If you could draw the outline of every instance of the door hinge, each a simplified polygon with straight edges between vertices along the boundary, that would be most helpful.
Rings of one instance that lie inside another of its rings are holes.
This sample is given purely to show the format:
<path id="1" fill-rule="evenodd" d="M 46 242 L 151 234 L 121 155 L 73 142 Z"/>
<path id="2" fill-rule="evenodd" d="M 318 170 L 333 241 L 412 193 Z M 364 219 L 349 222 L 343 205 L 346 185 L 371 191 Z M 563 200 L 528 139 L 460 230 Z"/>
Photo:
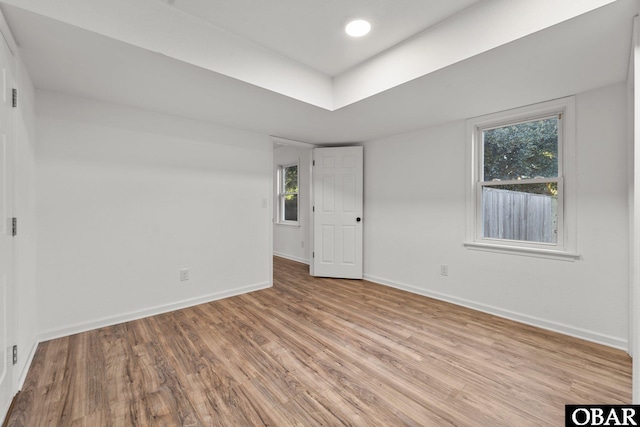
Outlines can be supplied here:
<path id="1" fill-rule="evenodd" d="M 13 352 L 12 350 L 13 355 L 12 357 L 13 365 L 16 365 L 18 362 L 18 349 L 17 345 L 14 345 L 13 348 Z"/>
<path id="2" fill-rule="evenodd" d="M 312 253 L 312 258 L 315 258 L 315 252 Z"/>
<path id="3" fill-rule="evenodd" d="M 17 107 L 18 99 L 18 92 L 16 88 L 13 88 L 12 91 L 12 105 L 15 109 Z"/>
<path id="4" fill-rule="evenodd" d="M 17 218 L 13 217 L 15 218 L 12 218 L 12 236 L 17 236 Z"/>
<path id="5" fill-rule="evenodd" d="M 312 163 L 313 166 L 315 166 L 315 160 L 313 160 Z"/>
<path id="6" fill-rule="evenodd" d="M 312 209 L 313 212 L 315 212 L 315 206 L 313 206 Z"/>

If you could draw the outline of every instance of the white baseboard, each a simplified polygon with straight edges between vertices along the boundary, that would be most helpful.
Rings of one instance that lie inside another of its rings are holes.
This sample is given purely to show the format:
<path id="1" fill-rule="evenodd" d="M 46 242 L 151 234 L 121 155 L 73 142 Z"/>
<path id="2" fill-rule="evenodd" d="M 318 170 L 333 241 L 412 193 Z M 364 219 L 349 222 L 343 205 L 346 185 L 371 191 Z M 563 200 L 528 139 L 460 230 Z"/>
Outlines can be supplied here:
<path id="1" fill-rule="evenodd" d="M 628 352 L 628 340 L 607 335 L 592 331 L 544 319 L 503 309 L 440 293 L 427 290 L 374 276 L 365 274 L 363 279 L 376 283 L 420 295 L 447 302 L 518 322 L 582 339 L 592 342 L 623 350 Z"/>
<path id="2" fill-rule="evenodd" d="M 287 259 L 305 264 L 309 265 L 310 263 L 308 259 L 305 259 L 294 256 L 289 255 L 273 251 L 273 255 L 282 258 Z"/>
<path id="3" fill-rule="evenodd" d="M 22 388 L 26 379 L 27 374 L 32 363 L 39 341 L 34 340 L 26 360 L 19 375 L 17 383 L 12 391 L 13 395 L 13 399 L 15 396 Z M 9 408 L 12 402 L 10 399 L 6 408 L 0 408 L 0 425 L 4 425 L 7 416 Z"/>
<path id="4" fill-rule="evenodd" d="M 9 408 L 12 402 L 10 399 L 7 403 L 6 408 L 0 408 L 0 425 L 4 425 L 6 418 L 7 417 Z"/>
<path id="5" fill-rule="evenodd" d="M 39 336 L 39 342 L 42 342 L 104 327 L 165 313 L 201 304 L 234 296 L 272 287 L 272 281 L 242 287 L 177 302 L 113 316 L 76 324 L 66 327 L 53 329 L 42 332 Z"/>
<path id="6" fill-rule="evenodd" d="M 19 375 L 16 390 L 21 390 L 23 386 L 30 367 L 34 358 L 38 345 L 41 342 L 38 340 L 34 340 L 26 360 Z"/>

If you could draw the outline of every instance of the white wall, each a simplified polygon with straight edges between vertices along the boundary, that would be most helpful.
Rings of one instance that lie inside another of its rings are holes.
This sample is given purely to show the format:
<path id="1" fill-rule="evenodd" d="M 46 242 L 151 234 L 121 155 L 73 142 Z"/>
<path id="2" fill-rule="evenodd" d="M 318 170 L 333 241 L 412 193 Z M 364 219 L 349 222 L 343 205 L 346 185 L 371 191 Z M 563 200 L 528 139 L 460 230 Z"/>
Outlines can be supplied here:
<path id="1" fill-rule="evenodd" d="M 595 341 L 626 349 L 628 338 L 628 250 L 626 89 L 624 83 L 576 95 L 577 131 L 577 185 L 578 249 L 583 259 L 573 262 L 537 258 L 465 249 L 462 244 L 465 234 L 465 124 L 460 121 L 416 132 L 368 142 L 365 146 L 365 278 L 372 280 Z M 440 276 L 440 265 L 449 265 L 449 276 Z"/>
<path id="2" fill-rule="evenodd" d="M 272 281 L 270 232 L 271 206 L 272 143 L 267 136 L 51 92 L 37 91 L 37 142 L 36 157 L 38 194 L 37 215 L 38 247 L 38 325 L 42 338 L 50 338 L 270 286 Z M 178 271 L 183 268 L 190 269 L 190 281 L 180 282 Z"/>
<path id="3" fill-rule="evenodd" d="M 310 228 L 310 174 L 312 155 L 312 149 L 295 146 L 280 145 L 274 149 L 273 159 L 274 182 L 277 186 L 277 170 L 279 166 L 299 162 L 299 226 L 282 225 L 274 222 L 273 235 L 273 253 L 278 256 L 309 264 L 311 251 Z M 274 208 L 273 218 L 277 218 L 277 213 Z M 274 189 L 274 194 L 277 194 L 277 189 Z"/>
<path id="4" fill-rule="evenodd" d="M 637 15 L 634 19 L 634 27 L 629 67 L 629 72 L 627 77 L 628 99 L 628 113 L 629 145 L 628 160 L 629 170 L 628 191 L 630 235 L 631 236 L 629 248 L 630 263 L 629 268 L 630 274 L 629 303 L 630 353 L 633 358 L 632 377 L 632 403 L 640 405 L 640 268 L 640 129 L 640 48 L 639 19 Z"/>
<path id="5" fill-rule="evenodd" d="M 18 363 L 16 373 L 16 384 L 19 388 L 24 381 L 31 360 L 35 352 L 38 334 L 37 325 L 36 276 L 36 187 L 35 152 L 35 97 L 32 82 L 18 54 L 16 54 L 14 83 L 18 91 L 18 106 L 15 110 L 14 122 L 15 164 L 15 215 L 18 219 L 18 234 L 15 241 L 16 265 L 16 328 L 18 351 Z"/>

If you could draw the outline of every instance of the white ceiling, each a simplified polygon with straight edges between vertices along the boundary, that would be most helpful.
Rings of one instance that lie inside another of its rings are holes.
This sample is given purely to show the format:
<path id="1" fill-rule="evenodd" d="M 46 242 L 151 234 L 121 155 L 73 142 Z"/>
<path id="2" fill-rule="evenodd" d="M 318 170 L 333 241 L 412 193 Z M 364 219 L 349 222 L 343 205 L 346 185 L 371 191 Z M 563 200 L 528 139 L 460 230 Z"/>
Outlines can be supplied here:
<path id="1" fill-rule="evenodd" d="M 288 57 L 330 76 L 335 76 L 444 20 L 479 1 L 475 0 L 283 0 L 274 1 L 253 0 L 158 0 L 187 13 Z M 354 39 L 345 34 L 344 27 L 349 20 L 359 18 L 368 20 L 373 26 L 371 33 L 365 37 Z"/>
<path id="2" fill-rule="evenodd" d="M 2 2 L 1 6 L 20 49 L 21 55 L 37 88 L 67 93 L 296 140 L 320 144 L 365 141 L 573 94 L 625 80 L 628 66 L 633 17 L 638 11 L 638 1 L 620 0 L 480 53 L 436 69 L 333 111 L 195 64 L 106 35 L 101 31 L 94 31 Z M 475 10 L 486 4 L 486 0 L 463 12 Z M 162 0 L 137 0 L 158 3 Z M 297 14 L 304 14 L 304 8 L 299 8 Z"/>

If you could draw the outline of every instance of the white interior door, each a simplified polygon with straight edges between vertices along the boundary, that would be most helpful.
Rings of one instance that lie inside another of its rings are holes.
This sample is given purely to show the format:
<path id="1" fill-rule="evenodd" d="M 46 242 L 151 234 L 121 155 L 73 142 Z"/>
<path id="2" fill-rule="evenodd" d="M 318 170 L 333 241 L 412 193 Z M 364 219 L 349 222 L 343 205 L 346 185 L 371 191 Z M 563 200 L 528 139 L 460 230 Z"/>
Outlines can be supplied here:
<path id="1" fill-rule="evenodd" d="M 314 220 L 313 255 L 313 276 L 359 279 L 363 276 L 363 147 L 340 147 L 338 148 L 318 148 L 313 150 L 313 187 L 314 199 L 313 216 Z"/>
<path id="2" fill-rule="evenodd" d="M 0 34 L 0 85 L 2 89 L 0 96 L 0 420 L 2 420 L 14 394 L 13 374 L 12 370 L 13 360 L 12 346 L 13 320 L 13 288 L 14 252 L 12 218 L 13 208 L 13 156 L 12 133 L 12 101 L 11 68 L 12 56 L 6 43 Z"/>

